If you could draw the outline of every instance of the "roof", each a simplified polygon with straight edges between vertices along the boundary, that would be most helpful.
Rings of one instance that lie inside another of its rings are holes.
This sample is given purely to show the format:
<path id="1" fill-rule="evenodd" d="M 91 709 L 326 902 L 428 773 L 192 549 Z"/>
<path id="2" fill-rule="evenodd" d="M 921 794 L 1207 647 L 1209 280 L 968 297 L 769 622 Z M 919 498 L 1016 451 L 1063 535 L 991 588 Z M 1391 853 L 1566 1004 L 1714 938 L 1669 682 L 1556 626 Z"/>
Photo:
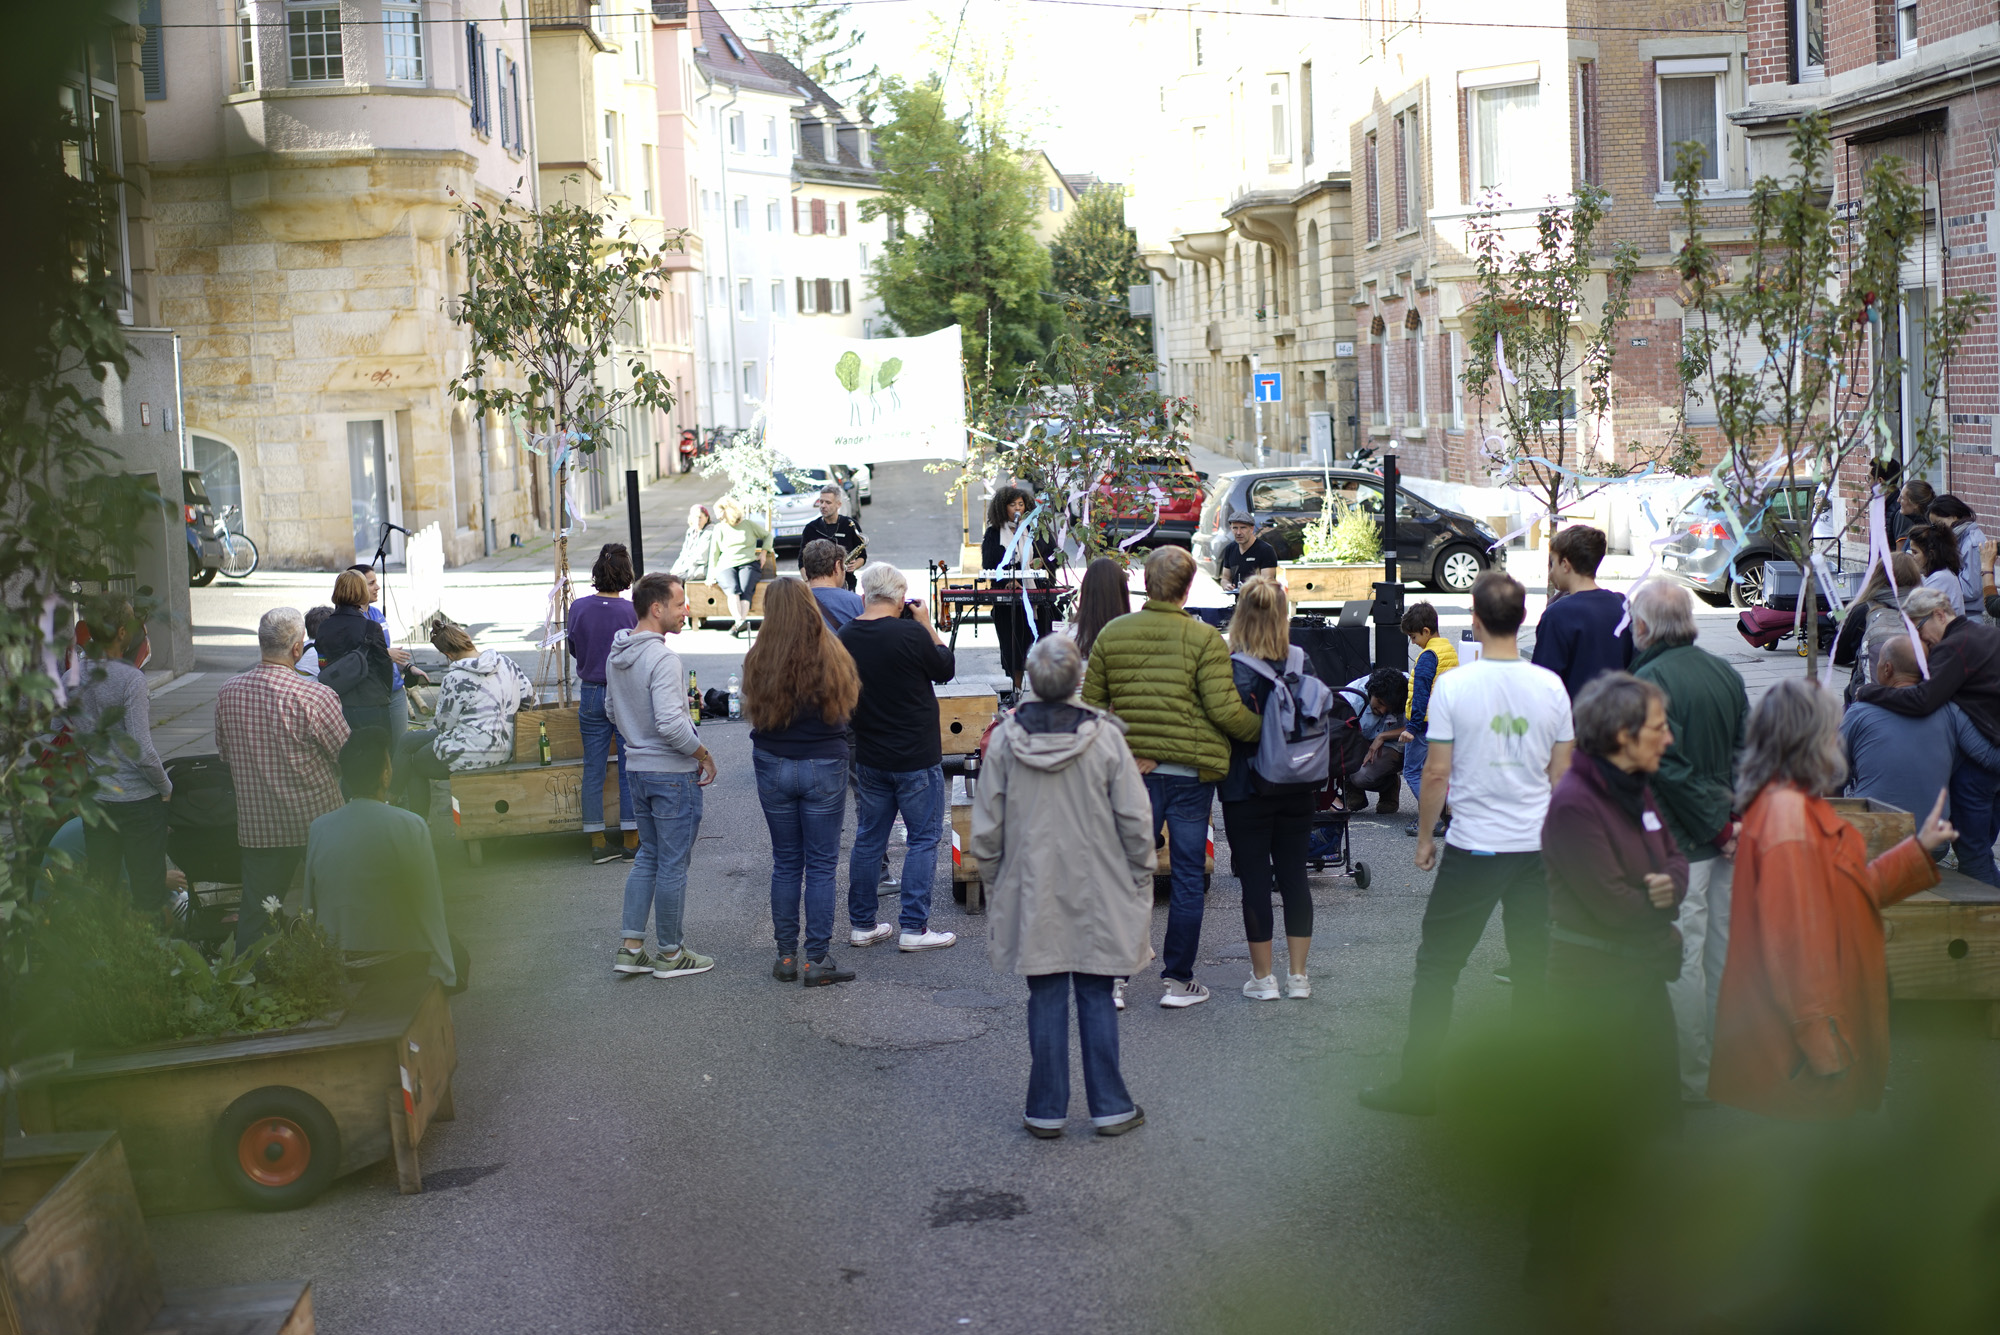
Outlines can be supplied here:
<path id="1" fill-rule="evenodd" d="M 691 7 L 700 41 L 696 58 L 697 65 L 712 79 L 750 89 L 794 96 L 799 91 L 785 74 L 793 69 L 788 63 L 768 52 L 754 50 L 724 19 L 711 0 L 697 0 Z M 775 70 L 765 67 L 766 60 L 775 60 L 781 68 Z"/>
<path id="2" fill-rule="evenodd" d="M 829 158 L 825 150 L 823 133 L 801 133 L 794 164 L 802 179 L 831 184 L 849 184 L 866 187 L 878 184 L 880 170 L 862 163 L 857 154 L 858 136 L 850 135 L 855 145 L 837 141 L 835 156 Z M 757 59 L 771 74 L 786 78 L 809 105 L 794 107 L 794 115 L 807 124 L 833 122 L 838 128 L 853 131 L 864 123 L 850 116 L 844 107 L 804 72 L 782 56 L 768 52 L 756 52 Z"/>

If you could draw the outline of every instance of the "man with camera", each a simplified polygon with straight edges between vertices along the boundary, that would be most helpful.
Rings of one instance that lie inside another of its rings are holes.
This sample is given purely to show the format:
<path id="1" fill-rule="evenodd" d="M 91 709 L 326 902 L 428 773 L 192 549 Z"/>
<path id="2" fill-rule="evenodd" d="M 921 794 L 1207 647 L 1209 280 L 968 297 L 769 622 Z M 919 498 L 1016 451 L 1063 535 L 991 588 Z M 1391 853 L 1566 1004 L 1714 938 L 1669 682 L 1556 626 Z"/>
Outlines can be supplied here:
<path id="1" fill-rule="evenodd" d="M 868 947 L 889 937 L 893 928 L 876 922 L 878 883 L 893 821 L 901 813 L 909 839 L 902 874 L 899 949 L 917 951 L 952 946 L 955 933 L 929 930 L 928 921 L 946 793 L 940 741 L 940 712 L 933 684 L 952 681 L 955 671 L 954 654 L 932 625 L 929 610 L 921 600 L 906 600 L 907 580 L 900 570 L 885 561 L 864 566 L 858 577 L 865 608 L 838 633 L 856 665 L 862 691 L 851 722 L 856 740 L 857 829 L 851 855 L 849 883 L 850 945 Z"/>

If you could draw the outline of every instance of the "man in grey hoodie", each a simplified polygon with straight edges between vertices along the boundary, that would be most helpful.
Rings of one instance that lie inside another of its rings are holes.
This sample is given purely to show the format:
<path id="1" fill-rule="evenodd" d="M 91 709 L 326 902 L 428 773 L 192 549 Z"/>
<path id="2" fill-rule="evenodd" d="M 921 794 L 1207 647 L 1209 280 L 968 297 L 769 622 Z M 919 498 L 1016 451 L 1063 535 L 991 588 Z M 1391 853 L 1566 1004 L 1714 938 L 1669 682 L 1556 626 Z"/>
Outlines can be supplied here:
<path id="1" fill-rule="evenodd" d="M 664 637 L 679 633 L 688 613 L 685 589 L 679 576 L 655 571 L 644 576 L 631 588 L 637 626 L 615 634 L 607 659 L 605 712 L 623 742 L 623 773 L 632 788 L 641 844 L 625 888 L 621 945 L 614 959 L 615 972 L 668 978 L 708 972 L 714 961 L 689 949 L 682 939 L 682 918 L 690 861 L 702 814 L 702 789 L 716 778 L 715 762 L 699 737 L 687 709 L 687 673 Z M 650 904 L 659 952 L 650 958 L 642 949 Z"/>

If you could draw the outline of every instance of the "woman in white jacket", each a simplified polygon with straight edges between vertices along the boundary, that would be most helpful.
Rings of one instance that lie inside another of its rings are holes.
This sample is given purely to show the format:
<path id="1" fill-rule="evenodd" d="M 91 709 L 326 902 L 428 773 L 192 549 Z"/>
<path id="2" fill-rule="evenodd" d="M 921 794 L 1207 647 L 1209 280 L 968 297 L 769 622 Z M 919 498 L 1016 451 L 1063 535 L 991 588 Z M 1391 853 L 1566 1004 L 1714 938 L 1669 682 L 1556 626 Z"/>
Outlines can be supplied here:
<path id="1" fill-rule="evenodd" d="M 533 683 L 513 660 L 495 651 L 480 651 L 464 628 L 439 615 L 430 628 L 430 643 L 448 659 L 432 727 L 407 733 L 398 745 L 395 786 L 397 804 L 419 815 L 428 816 L 429 780 L 449 778 L 452 773 L 484 769 L 510 762 L 514 750 L 516 717 L 521 706 L 535 699 Z"/>
<path id="2" fill-rule="evenodd" d="M 1141 1126 L 1145 1117 L 1126 1089 L 1119 1067 L 1114 979 L 1137 972 L 1152 955 L 1149 941 L 1155 856 L 1150 801 L 1117 718 L 1073 701 L 1083 673 L 1083 659 L 1069 637 L 1047 635 L 1028 654 L 1025 673 L 1036 699 L 1009 713 L 990 741 L 975 795 L 970 846 L 989 885 L 989 953 L 994 969 L 1028 977 L 1031 1066 L 1024 1127 L 1038 1139 L 1061 1136 L 1069 1105 L 1069 995 L 1075 990 L 1087 1106 L 1098 1135 L 1116 1136 Z"/>

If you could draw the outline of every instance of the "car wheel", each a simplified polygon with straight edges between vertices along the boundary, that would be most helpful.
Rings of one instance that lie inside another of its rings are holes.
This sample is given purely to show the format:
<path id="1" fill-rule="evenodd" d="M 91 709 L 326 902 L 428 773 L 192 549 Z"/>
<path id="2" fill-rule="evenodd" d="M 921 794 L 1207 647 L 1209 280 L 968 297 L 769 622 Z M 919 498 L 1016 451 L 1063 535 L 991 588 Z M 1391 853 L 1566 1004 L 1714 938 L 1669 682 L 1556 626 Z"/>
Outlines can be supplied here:
<path id="1" fill-rule="evenodd" d="M 1487 568 L 1487 564 L 1474 549 L 1460 544 L 1445 549 L 1438 557 L 1431 583 L 1439 591 L 1457 594 L 1469 592 L 1480 574 Z"/>
<path id="2" fill-rule="evenodd" d="M 340 1134 L 332 1116 L 318 1100 L 298 1089 L 269 1085 L 242 1095 L 224 1111 L 213 1132 L 212 1157 L 216 1172 L 229 1191 L 248 1207 L 263 1210 L 286 1210 L 300 1207 L 317 1198 L 336 1177 L 341 1157 Z"/>
<path id="3" fill-rule="evenodd" d="M 1750 557 L 1736 563 L 1736 579 L 1730 583 L 1729 593 L 1731 603 L 1735 608 L 1743 609 L 1764 606 L 1766 601 L 1765 583 L 1766 561 L 1764 557 Z"/>

